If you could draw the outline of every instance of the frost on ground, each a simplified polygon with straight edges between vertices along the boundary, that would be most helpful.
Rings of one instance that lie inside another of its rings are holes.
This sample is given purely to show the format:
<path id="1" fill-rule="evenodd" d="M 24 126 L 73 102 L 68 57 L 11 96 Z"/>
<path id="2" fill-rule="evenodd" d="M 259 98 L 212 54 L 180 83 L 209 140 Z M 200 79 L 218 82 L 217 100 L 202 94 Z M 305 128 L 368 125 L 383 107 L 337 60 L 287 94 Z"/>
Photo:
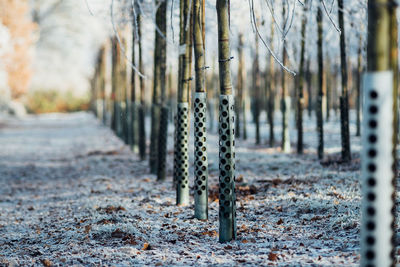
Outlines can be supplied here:
<path id="1" fill-rule="evenodd" d="M 142 162 L 107 128 L 103 126 L 91 115 L 86 113 L 31 116 L 21 119 L 1 118 L 0 124 L 0 265 L 111 265 L 115 266 L 138 265 L 278 265 L 283 266 L 314 265 L 334 265 L 355 266 L 359 265 L 360 203 L 359 166 L 359 138 L 352 133 L 353 161 L 349 164 L 338 164 L 340 145 L 340 129 L 337 117 L 325 124 L 327 158 L 320 164 L 315 154 L 316 143 L 315 118 L 305 120 L 305 155 L 281 154 L 278 147 L 255 146 L 252 136 L 246 141 L 236 140 L 237 174 L 238 240 L 224 244 L 218 244 L 218 183 L 217 135 L 209 132 L 210 188 L 209 221 L 200 221 L 193 218 L 193 204 L 188 207 L 175 207 L 175 193 L 171 182 L 173 154 L 170 141 L 168 158 L 168 180 L 162 183 L 156 182 L 155 176 L 149 174 L 147 161 Z M 293 148 L 295 143 L 296 132 L 292 131 Z M 263 125 L 263 133 L 268 133 L 267 126 Z M 249 124 L 249 133 L 255 129 Z M 170 127 L 170 140 L 174 127 Z M 280 128 L 275 131 L 279 139 Z"/>

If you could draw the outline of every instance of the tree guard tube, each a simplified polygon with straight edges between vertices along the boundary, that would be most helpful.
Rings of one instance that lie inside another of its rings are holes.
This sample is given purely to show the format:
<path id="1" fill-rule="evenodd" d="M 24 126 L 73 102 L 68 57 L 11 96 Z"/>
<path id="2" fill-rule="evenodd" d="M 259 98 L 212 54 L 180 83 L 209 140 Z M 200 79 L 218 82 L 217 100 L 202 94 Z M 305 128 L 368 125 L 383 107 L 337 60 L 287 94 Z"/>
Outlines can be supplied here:
<path id="1" fill-rule="evenodd" d="M 394 266 L 394 218 L 395 208 L 394 204 L 395 190 L 393 183 L 394 174 L 393 169 L 394 163 L 392 151 L 393 147 L 392 137 L 394 133 L 393 128 L 393 97 L 392 92 L 393 75 L 392 71 L 381 71 L 377 72 L 369 72 L 364 75 L 364 93 L 362 135 L 362 207 L 361 248 L 361 266 Z"/>
<path id="2" fill-rule="evenodd" d="M 177 194 L 176 205 L 189 205 L 189 200 L 188 167 L 188 124 L 189 104 L 186 102 L 182 102 L 178 104 L 177 116 L 176 143 L 176 156 L 175 167 L 176 167 L 175 174 L 177 175 L 176 188 Z"/>
<path id="3" fill-rule="evenodd" d="M 194 194 L 195 206 L 195 218 L 200 219 L 208 219 L 208 168 L 206 130 L 206 118 L 207 114 L 206 105 L 207 100 L 205 92 L 196 92 L 194 102 L 194 116 L 195 120 L 194 124 L 195 132 L 194 130 L 195 141 L 194 145 L 195 166 L 195 190 Z"/>
<path id="4" fill-rule="evenodd" d="M 219 133 L 219 174 L 220 172 L 219 181 L 219 230 L 219 240 L 221 243 L 236 239 L 236 215 L 235 176 L 235 154 L 234 149 L 235 141 L 234 124 L 235 126 L 234 103 L 234 99 L 233 95 L 220 95 Z"/>

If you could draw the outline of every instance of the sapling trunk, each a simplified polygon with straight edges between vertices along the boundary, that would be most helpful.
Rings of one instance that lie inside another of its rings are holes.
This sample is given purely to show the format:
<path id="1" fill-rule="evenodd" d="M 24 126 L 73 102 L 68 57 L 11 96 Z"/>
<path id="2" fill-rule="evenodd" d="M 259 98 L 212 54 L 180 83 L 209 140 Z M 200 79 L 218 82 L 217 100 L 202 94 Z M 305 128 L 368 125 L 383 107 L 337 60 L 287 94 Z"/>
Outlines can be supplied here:
<path id="1" fill-rule="evenodd" d="M 157 164 L 156 168 L 157 172 L 157 180 L 162 181 L 166 179 L 166 160 L 167 148 L 168 126 L 168 113 L 166 89 L 166 64 L 167 42 L 166 43 L 167 33 L 166 28 L 167 24 L 166 20 L 167 20 L 166 12 L 167 8 L 168 0 L 163 0 L 160 5 L 157 11 L 157 24 L 159 29 L 164 37 L 159 33 L 155 36 L 157 36 L 156 41 L 158 45 L 159 52 L 157 62 L 159 64 L 157 73 L 159 76 L 157 79 L 157 92 L 159 89 L 160 95 L 160 108 L 159 129 L 158 127 L 159 132 L 157 137 L 158 139 L 157 146 L 158 150 L 157 159 Z"/>
<path id="2" fill-rule="evenodd" d="M 281 144 L 281 148 L 284 153 L 289 153 L 291 149 L 290 138 L 289 126 L 290 110 L 290 103 L 291 105 L 290 96 L 287 88 L 286 81 L 286 72 L 282 72 L 282 97 L 281 101 L 282 121 L 282 127 Z M 283 65 L 286 65 L 287 57 L 286 45 L 286 41 L 284 39 L 282 47 L 283 55 Z M 282 4 L 283 9 L 282 12 L 282 17 L 285 18 L 286 8 L 285 9 L 285 4 Z M 284 28 L 286 28 L 286 20 Z"/>
<path id="3" fill-rule="evenodd" d="M 307 13 L 308 1 L 306 0 L 304 4 L 302 23 L 301 30 L 301 42 L 300 63 L 300 67 L 298 80 L 297 109 L 297 126 L 298 130 L 297 151 L 298 154 L 303 154 L 303 116 L 304 94 L 304 68 L 305 46 L 305 35 L 307 20 Z"/>
<path id="4" fill-rule="evenodd" d="M 324 94 L 323 85 L 324 87 L 323 80 L 324 67 L 323 62 L 323 35 L 322 8 L 319 4 L 317 14 L 318 36 L 317 47 L 318 45 L 318 92 L 316 112 L 317 118 L 318 145 L 318 158 L 323 160 L 324 152 L 323 117 L 323 98 Z"/>
<path id="5" fill-rule="evenodd" d="M 113 37 L 112 40 L 112 76 L 112 89 L 111 98 L 112 112 L 111 127 L 114 132 L 117 133 L 117 127 L 120 115 L 119 113 L 118 104 L 119 98 L 117 97 L 118 95 L 117 89 L 119 84 L 119 77 L 118 73 L 119 71 L 119 67 L 120 51 L 118 42 L 117 37 Z"/>
<path id="6" fill-rule="evenodd" d="M 100 88 L 100 92 L 101 110 L 102 116 L 101 114 L 102 121 L 105 126 L 106 122 L 106 118 L 107 116 L 106 107 L 106 91 L 105 93 L 106 84 L 107 56 L 107 45 L 103 45 L 101 50 L 101 54 L 100 58 L 101 62 L 100 67 L 100 83 L 101 81 Z"/>
<path id="7" fill-rule="evenodd" d="M 145 118 L 145 83 L 144 79 L 141 75 L 139 78 L 140 86 L 140 104 L 138 112 L 139 119 L 138 120 L 138 133 L 139 151 L 140 157 L 143 161 L 146 157 L 146 141 Z M 138 35 L 139 41 L 138 39 L 139 65 L 139 70 L 143 75 L 144 69 L 142 55 L 142 16 L 140 12 L 137 12 L 137 19 Z M 141 1 L 143 0 L 138 0 Z"/>
<path id="8" fill-rule="evenodd" d="M 235 128 L 236 137 L 239 138 L 241 137 L 241 121 L 244 115 L 243 111 L 244 103 L 243 104 L 244 95 L 243 91 L 244 87 L 244 73 L 245 69 L 244 65 L 245 65 L 244 59 L 243 48 L 243 34 L 241 33 L 239 34 L 238 47 L 238 67 L 237 88 L 237 97 L 235 106 L 236 116 L 236 130 Z"/>
<path id="9" fill-rule="evenodd" d="M 270 79 L 266 82 L 267 90 L 268 88 L 267 95 L 267 112 L 269 128 L 269 147 L 273 147 L 275 142 L 274 129 L 274 121 L 275 105 L 275 101 L 276 91 L 275 93 L 276 78 L 274 66 L 275 62 L 274 58 L 270 54 L 269 56 L 269 72 L 268 79 Z M 273 49 L 274 31 L 274 26 L 272 22 L 271 27 L 271 49 Z"/>
<path id="10" fill-rule="evenodd" d="M 138 104 L 136 96 L 137 95 L 136 84 L 136 71 L 132 69 L 131 72 L 131 87 L 129 108 L 130 112 L 130 120 L 128 124 L 128 141 L 131 146 L 133 151 L 136 152 L 138 148 L 138 137 L 139 133 L 138 124 Z M 136 46 L 136 36 L 137 28 L 136 30 L 137 22 L 136 18 L 134 17 L 135 11 L 134 13 L 132 9 L 132 48 L 131 60 L 133 64 L 136 64 L 135 46 Z M 139 13 L 137 5 L 132 8 L 136 8 L 138 14 Z"/>
<path id="11" fill-rule="evenodd" d="M 151 136 L 149 164 L 151 173 L 157 174 L 157 171 L 159 159 L 158 157 L 159 153 L 158 143 L 159 145 L 160 125 L 161 102 L 162 96 L 161 87 L 165 85 L 165 74 L 166 73 L 162 74 L 163 49 L 165 41 L 164 37 L 160 35 L 162 34 L 165 36 L 165 32 L 160 28 L 162 28 L 165 23 L 166 15 L 166 8 L 165 1 L 161 0 L 157 0 L 155 4 L 159 6 L 156 12 L 156 25 L 161 32 L 161 34 L 155 29 L 155 42 L 154 63 L 153 86 L 152 113 Z"/>
<path id="12" fill-rule="evenodd" d="M 342 160 L 345 162 L 349 162 L 351 159 L 350 145 L 349 124 L 348 99 L 348 80 L 346 54 L 345 35 L 345 31 L 343 15 L 343 11 L 344 9 L 343 4 L 343 0 L 338 0 L 338 6 L 339 28 L 341 29 L 340 40 L 340 48 L 341 70 L 341 75 L 342 79 L 341 82 L 342 90 L 342 94 L 340 99 L 341 103 L 341 112 L 340 110 L 341 118 L 341 129 L 342 151 Z"/>
<path id="13" fill-rule="evenodd" d="M 312 114 L 313 105 L 312 98 L 312 74 L 310 68 L 310 59 L 308 59 L 307 62 L 306 78 L 307 84 L 308 102 L 307 105 L 308 113 L 308 117 L 311 118 Z"/>
<path id="14" fill-rule="evenodd" d="M 255 51 L 253 65 L 253 75 L 252 79 L 253 85 L 252 91 L 253 101 L 252 100 L 253 108 L 254 112 L 253 113 L 255 126 L 256 128 L 255 138 L 255 142 L 256 144 L 260 144 L 261 143 L 260 130 L 260 125 L 261 99 L 262 96 L 261 91 L 260 77 L 259 56 L 259 44 L 258 37 L 259 36 L 255 35 Z"/>
<path id="15" fill-rule="evenodd" d="M 357 74 L 356 103 L 356 136 L 361 136 L 361 82 L 362 62 L 362 37 L 360 33 L 359 40 L 359 45 L 357 54 Z"/>
<path id="16" fill-rule="evenodd" d="M 179 68 L 178 95 L 177 93 L 178 100 L 177 107 L 175 151 L 174 168 L 174 179 L 176 182 L 176 205 L 189 205 L 189 173 L 188 168 L 189 164 L 188 157 L 188 143 L 189 121 L 189 98 L 191 61 L 191 24 L 192 24 L 190 0 L 185 0 L 180 2 L 180 35 Z M 185 25 L 188 21 L 190 25 Z"/>

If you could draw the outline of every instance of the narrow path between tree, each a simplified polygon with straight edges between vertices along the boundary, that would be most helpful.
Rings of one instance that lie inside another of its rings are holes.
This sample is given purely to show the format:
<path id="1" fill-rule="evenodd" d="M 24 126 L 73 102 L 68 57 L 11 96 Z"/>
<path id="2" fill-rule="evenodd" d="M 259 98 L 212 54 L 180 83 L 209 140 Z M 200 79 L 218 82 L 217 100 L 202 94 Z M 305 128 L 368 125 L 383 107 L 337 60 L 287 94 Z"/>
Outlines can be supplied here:
<path id="1" fill-rule="evenodd" d="M 238 240 L 227 244 L 218 244 L 218 189 L 217 134 L 209 134 L 210 168 L 210 219 L 206 221 L 193 220 L 193 207 L 175 207 L 175 194 L 171 180 L 173 155 L 170 143 L 168 158 L 168 177 L 165 183 L 157 183 L 154 176 L 148 174 L 148 161 L 143 162 L 109 130 L 88 113 L 31 116 L 21 119 L 2 119 L 0 126 L 0 265 L 25 265 L 42 264 L 49 267 L 54 264 L 69 265 L 183 265 L 236 264 L 265 265 L 269 263 L 277 263 L 283 266 L 305 264 L 319 264 L 355 266 L 359 263 L 359 222 L 360 190 L 358 182 L 359 172 L 359 160 L 356 155 L 351 165 L 339 165 L 328 159 L 322 166 L 311 148 L 316 146 L 310 141 L 315 139 L 315 118 L 306 121 L 305 134 L 306 154 L 302 156 L 292 154 L 286 155 L 265 146 L 255 147 L 253 138 L 247 141 L 237 140 L 237 174 Z M 339 123 L 336 119 L 326 125 L 328 151 L 335 152 L 340 145 Z M 171 141 L 173 128 L 169 130 Z M 353 145 L 357 145 L 358 139 L 354 139 Z"/>

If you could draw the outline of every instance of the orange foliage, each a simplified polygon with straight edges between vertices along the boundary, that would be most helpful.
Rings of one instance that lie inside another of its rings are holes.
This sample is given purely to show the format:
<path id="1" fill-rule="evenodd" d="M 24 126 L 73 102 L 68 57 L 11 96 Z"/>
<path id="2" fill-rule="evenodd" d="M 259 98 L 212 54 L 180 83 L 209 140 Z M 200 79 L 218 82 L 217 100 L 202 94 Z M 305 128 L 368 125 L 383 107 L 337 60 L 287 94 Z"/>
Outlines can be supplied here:
<path id="1" fill-rule="evenodd" d="M 11 89 L 12 98 L 17 98 L 27 92 L 32 74 L 31 66 L 32 56 L 34 23 L 30 20 L 29 13 L 29 5 L 28 0 L 0 0 L 0 21 L 4 26 L 8 28 L 11 36 L 12 48 L 11 52 L 5 55 L 4 60 L 6 64 L 6 70 L 8 74 L 8 84 Z"/>

